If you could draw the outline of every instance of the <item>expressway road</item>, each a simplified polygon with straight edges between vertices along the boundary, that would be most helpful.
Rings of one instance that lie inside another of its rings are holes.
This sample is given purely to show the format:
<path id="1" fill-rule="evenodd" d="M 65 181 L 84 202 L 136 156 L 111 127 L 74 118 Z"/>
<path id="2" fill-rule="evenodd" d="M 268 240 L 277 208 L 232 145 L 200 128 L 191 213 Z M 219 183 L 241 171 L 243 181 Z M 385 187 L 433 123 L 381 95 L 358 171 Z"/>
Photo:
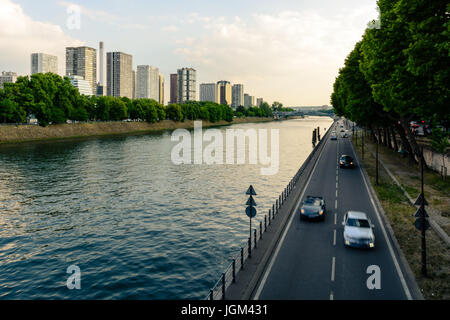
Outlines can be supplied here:
<path id="1" fill-rule="evenodd" d="M 299 198 L 292 216 L 262 276 L 253 296 L 254 300 L 340 300 L 362 300 L 381 299 L 385 300 L 412 299 L 410 290 L 405 279 L 405 273 L 388 234 L 375 208 L 358 165 L 355 169 L 339 169 L 338 160 L 343 153 L 355 157 L 354 150 L 349 139 L 339 137 L 337 141 L 327 141 L 313 171 L 304 193 Z M 371 250 L 348 248 L 344 246 L 342 221 L 348 209 L 366 212 L 375 226 L 375 248 Z M 307 195 L 322 196 L 326 203 L 326 217 L 324 222 L 301 221 L 298 212 L 300 203 Z M 367 272 L 368 266 L 379 266 L 381 289 L 369 289 L 366 282 L 372 273 Z"/>

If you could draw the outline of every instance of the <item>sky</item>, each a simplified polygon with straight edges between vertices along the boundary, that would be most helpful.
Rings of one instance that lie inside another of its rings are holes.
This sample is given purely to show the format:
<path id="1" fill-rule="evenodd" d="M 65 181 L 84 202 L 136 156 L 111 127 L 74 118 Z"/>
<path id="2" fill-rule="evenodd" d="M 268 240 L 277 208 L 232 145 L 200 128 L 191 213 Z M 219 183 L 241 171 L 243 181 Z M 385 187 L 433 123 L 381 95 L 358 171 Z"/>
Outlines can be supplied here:
<path id="1" fill-rule="evenodd" d="M 329 105 L 334 81 L 347 56 L 361 38 L 368 23 L 378 17 L 376 0 L 230 0 L 226 1 L 208 0 L 97 0 L 93 1 L 75 0 L 0 0 L 0 71 L 12 71 L 22 75 L 30 74 L 30 53 L 42 52 L 59 56 L 59 74 L 65 74 L 65 47 L 84 45 L 97 48 L 100 41 L 105 42 L 105 52 L 120 51 L 133 55 L 133 67 L 140 65 L 151 65 L 159 68 L 165 79 L 165 102 L 170 98 L 170 74 L 183 67 L 194 67 L 197 71 L 197 84 L 226 80 L 234 84 L 244 84 L 244 92 L 269 102 L 280 101 L 286 106 L 306 106 Z M 79 20 L 74 10 L 75 6 L 80 9 Z"/>

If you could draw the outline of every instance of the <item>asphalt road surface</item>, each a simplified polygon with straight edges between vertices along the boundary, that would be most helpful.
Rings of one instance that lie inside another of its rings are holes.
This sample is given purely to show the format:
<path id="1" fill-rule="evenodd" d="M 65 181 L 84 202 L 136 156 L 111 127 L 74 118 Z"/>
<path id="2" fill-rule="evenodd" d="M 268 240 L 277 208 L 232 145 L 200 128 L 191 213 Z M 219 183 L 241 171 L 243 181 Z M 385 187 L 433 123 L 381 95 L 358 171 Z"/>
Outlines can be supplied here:
<path id="1" fill-rule="evenodd" d="M 410 291 L 404 278 L 404 273 L 385 229 L 371 199 L 358 163 L 355 169 L 339 169 L 338 160 L 343 153 L 355 157 L 354 150 L 349 140 L 339 136 L 337 141 L 328 140 L 315 167 L 305 191 L 298 200 L 295 213 L 288 222 L 286 229 L 257 287 L 253 298 L 263 300 L 364 300 L 381 299 L 386 300 L 411 299 Z M 366 212 L 375 226 L 375 249 L 362 249 L 348 248 L 344 246 L 342 221 L 345 213 L 350 210 Z M 307 195 L 322 196 L 326 203 L 326 217 L 324 222 L 301 221 L 298 213 L 300 203 Z M 379 268 L 379 288 L 369 289 L 367 282 L 374 285 L 374 270 Z"/>

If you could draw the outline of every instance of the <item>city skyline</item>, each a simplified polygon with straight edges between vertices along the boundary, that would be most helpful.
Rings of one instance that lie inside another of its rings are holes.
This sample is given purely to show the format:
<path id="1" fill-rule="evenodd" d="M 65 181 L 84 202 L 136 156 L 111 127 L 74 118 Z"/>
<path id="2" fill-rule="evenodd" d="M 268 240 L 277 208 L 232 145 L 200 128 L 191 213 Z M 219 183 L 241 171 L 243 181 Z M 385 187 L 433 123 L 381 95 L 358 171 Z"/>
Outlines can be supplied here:
<path id="1" fill-rule="evenodd" d="M 19 75 L 29 74 L 29 57 L 32 52 L 42 52 L 58 56 L 60 75 L 65 75 L 64 64 L 64 48 L 72 46 L 86 46 L 98 48 L 98 41 L 104 41 L 106 52 L 122 51 L 133 55 L 133 70 L 138 65 L 150 64 L 158 67 L 167 80 L 179 68 L 189 66 L 199 71 L 197 83 L 209 83 L 217 79 L 226 79 L 232 83 L 245 83 L 246 89 L 256 96 L 262 96 L 270 103 L 276 100 L 288 105 L 320 105 L 329 104 L 333 82 L 350 49 L 360 38 L 369 21 L 377 18 L 376 0 L 357 1 L 351 0 L 336 4 L 328 0 L 317 4 L 311 1 L 280 1 L 275 3 L 268 1 L 223 4 L 201 1 L 191 6 L 175 1 L 164 4 L 142 2 L 130 4 L 118 2 L 105 7 L 103 0 L 93 3 L 82 1 L 58 1 L 0 0 L 0 18 L 12 27 L 8 32 L 0 31 L 0 70 L 15 71 Z M 81 28 L 72 30 L 67 27 L 68 8 L 75 4 L 81 8 Z M 165 90 L 165 101 L 170 101 L 169 90 Z M 28 41 L 18 42 L 17 35 Z M 141 41 L 145 34 L 147 41 Z"/>

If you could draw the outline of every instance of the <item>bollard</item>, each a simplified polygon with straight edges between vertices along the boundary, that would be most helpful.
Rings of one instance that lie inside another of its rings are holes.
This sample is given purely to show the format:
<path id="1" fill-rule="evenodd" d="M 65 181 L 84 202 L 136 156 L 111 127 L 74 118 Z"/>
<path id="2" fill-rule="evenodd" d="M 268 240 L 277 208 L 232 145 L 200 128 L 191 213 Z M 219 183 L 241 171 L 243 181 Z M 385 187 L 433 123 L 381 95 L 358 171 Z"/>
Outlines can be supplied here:
<path id="1" fill-rule="evenodd" d="M 235 274 L 236 276 L 235 264 L 236 260 L 235 262 L 235 258 L 234 260 L 233 258 L 232 269 L 233 283 L 236 283 Z"/>
<path id="2" fill-rule="evenodd" d="M 251 258 L 251 248 L 252 250 L 251 245 L 251 237 L 249 237 L 248 244 L 248 257 Z"/>
<path id="3" fill-rule="evenodd" d="M 241 270 L 243 270 L 244 264 L 244 248 L 241 247 Z"/>
<path id="4" fill-rule="evenodd" d="M 213 301 L 214 299 L 214 295 L 213 297 L 214 293 L 213 290 L 210 290 L 210 300 Z"/>
<path id="5" fill-rule="evenodd" d="M 264 232 L 267 232 L 267 216 L 265 216 L 264 219 Z M 270 209 L 269 211 L 269 216 L 270 214 Z"/>
<path id="6" fill-rule="evenodd" d="M 254 246 L 256 250 L 257 242 L 257 231 L 258 230 L 254 229 Z"/>
<path id="7" fill-rule="evenodd" d="M 271 209 L 269 209 L 269 213 L 268 224 L 271 225 Z"/>
<path id="8" fill-rule="evenodd" d="M 262 239 L 262 220 L 260 223 L 260 239 Z"/>
<path id="9" fill-rule="evenodd" d="M 273 203 L 272 210 L 272 216 L 274 216 L 275 210 L 275 206 Z M 269 219 L 270 221 L 270 216 Z"/>
<path id="10" fill-rule="evenodd" d="M 222 300 L 225 300 L 225 273 L 222 273 Z"/>

